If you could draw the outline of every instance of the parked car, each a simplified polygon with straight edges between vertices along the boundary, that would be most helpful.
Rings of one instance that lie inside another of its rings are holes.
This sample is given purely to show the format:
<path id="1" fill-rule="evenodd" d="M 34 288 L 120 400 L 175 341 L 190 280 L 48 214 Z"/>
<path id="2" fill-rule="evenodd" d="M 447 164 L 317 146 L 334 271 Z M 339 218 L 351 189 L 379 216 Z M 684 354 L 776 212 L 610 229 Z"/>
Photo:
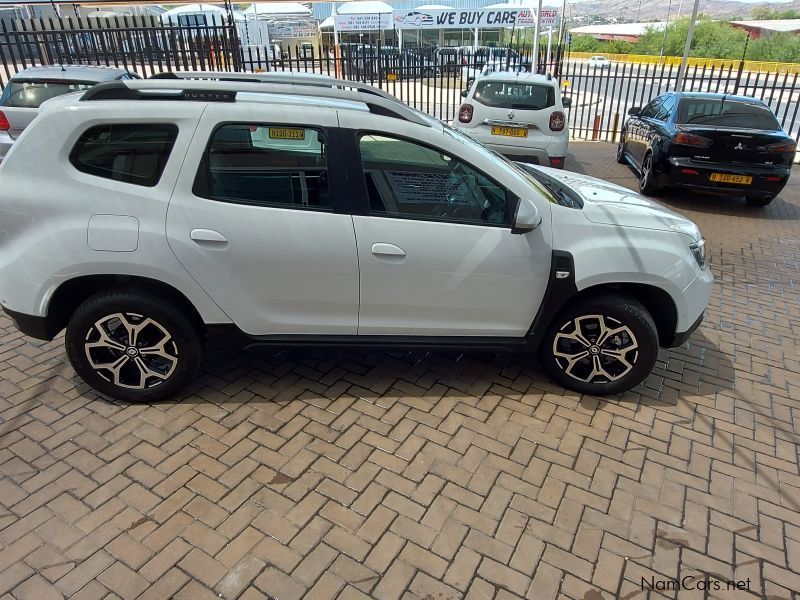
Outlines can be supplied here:
<path id="1" fill-rule="evenodd" d="M 765 103 L 750 97 L 708 93 L 670 92 L 656 97 L 643 108 L 634 107 L 629 110 L 629 117 L 621 132 L 617 153 L 617 162 L 630 164 L 639 174 L 641 192 L 648 195 L 657 194 L 663 187 L 672 186 L 728 195 L 744 196 L 751 205 L 764 206 L 770 203 L 786 184 L 790 175 L 796 148 L 796 142 L 783 131 L 776 117 Z"/>
<path id="2" fill-rule="evenodd" d="M 597 56 L 593 56 L 588 59 L 589 65 L 594 68 L 606 69 L 610 69 L 612 63 L 607 57 L 598 55 Z"/>
<path id="3" fill-rule="evenodd" d="M 88 89 L 98 82 L 139 78 L 137 74 L 121 68 L 80 65 L 56 65 L 27 68 L 13 75 L 0 96 L 0 162 L 4 159 L 16 139 L 35 117 L 42 102 L 59 95 Z"/>
<path id="4" fill-rule="evenodd" d="M 451 126 L 512 159 L 559 168 L 563 168 L 568 145 L 569 135 L 567 121 L 564 109 L 570 105 L 569 98 L 562 99 L 557 79 L 543 75 L 500 71 L 478 77 L 468 90 L 461 92 L 464 100 Z"/>
<path id="5" fill-rule="evenodd" d="M 693 222 L 624 188 L 589 177 L 507 161 L 484 146 L 379 90 L 356 82 L 294 78 L 291 86 L 263 82 L 182 79 L 179 73 L 172 78 L 107 83 L 94 87 L 68 106 L 42 112 L 0 168 L 0 303 L 25 334 L 49 340 L 66 327 L 66 353 L 77 374 L 98 392 L 127 401 L 151 401 L 174 395 L 192 379 L 201 359 L 205 333 L 242 335 L 250 343 L 275 345 L 498 348 L 538 352 L 543 367 L 562 385 L 586 394 L 617 394 L 641 382 L 655 364 L 659 346 L 681 345 L 701 321 L 713 285 L 700 232 Z"/>

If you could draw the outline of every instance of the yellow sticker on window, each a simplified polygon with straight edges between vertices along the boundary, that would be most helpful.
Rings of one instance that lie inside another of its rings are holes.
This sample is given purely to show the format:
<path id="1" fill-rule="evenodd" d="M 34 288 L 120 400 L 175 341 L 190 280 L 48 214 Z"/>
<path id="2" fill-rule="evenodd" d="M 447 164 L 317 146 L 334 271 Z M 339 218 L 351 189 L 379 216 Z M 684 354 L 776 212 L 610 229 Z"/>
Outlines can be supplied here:
<path id="1" fill-rule="evenodd" d="M 298 128 L 269 128 L 269 139 L 276 139 L 305 140 L 305 130 Z"/>

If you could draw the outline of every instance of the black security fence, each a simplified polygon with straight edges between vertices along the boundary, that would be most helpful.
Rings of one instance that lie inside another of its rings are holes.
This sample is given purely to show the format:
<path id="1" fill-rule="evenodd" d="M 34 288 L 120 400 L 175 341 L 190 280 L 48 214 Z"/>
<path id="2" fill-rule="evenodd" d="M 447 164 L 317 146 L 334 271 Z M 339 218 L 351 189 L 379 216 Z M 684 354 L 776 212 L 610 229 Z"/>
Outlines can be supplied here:
<path id="1" fill-rule="evenodd" d="M 533 68 L 533 45 L 513 42 L 506 47 L 397 47 L 383 44 L 343 43 L 334 48 L 319 39 L 290 44 L 275 40 L 269 45 L 242 45 L 239 35 L 241 25 L 211 14 L 208 18 L 174 22 L 156 17 L 130 17 L 23 19 L 0 21 L 0 88 L 16 73 L 32 65 L 87 64 L 123 66 L 143 77 L 166 71 L 304 72 L 328 75 L 378 86 L 412 106 L 448 123 L 457 117 L 463 94 L 477 75 L 495 71 L 528 72 Z M 565 111 L 572 138 L 616 141 L 631 107 L 643 106 L 654 96 L 677 87 L 678 67 L 668 63 L 600 62 L 571 58 L 568 49 L 554 44 L 549 52 L 543 44 L 538 49 L 537 71 L 557 81 L 570 106 Z M 798 69 L 793 72 L 760 72 L 744 70 L 741 61 L 716 62 L 690 66 L 684 77 L 683 90 L 736 93 L 761 99 L 773 109 L 786 132 L 800 139 Z"/>
<path id="2" fill-rule="evenodd" d="M 5 19 L 0 22 L 0 88 L 15 74 L 32 66 L 81 64 L 113 66 L 126 68 L 144 77 L 154 73 L 173 70 L 239 70 L 241 53 L 236 27 L 212 14 L 205 22 L 189 24 L 177 22 L 163 21 L 158 17 L 117 16 L 96 18 L 76 17 L 27 19 Z"/>

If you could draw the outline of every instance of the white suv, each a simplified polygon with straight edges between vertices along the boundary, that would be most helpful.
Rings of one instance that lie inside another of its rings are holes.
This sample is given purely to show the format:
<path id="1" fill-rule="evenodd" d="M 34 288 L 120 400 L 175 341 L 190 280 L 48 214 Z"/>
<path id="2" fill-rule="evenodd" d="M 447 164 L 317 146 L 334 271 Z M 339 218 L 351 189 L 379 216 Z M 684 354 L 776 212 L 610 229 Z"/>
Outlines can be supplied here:
<path id="1" fill-rule="evenodd" d="M 377 90 L 352 82 L 288 76 L 240 76 L 263 81 L 222 81 L 237 76 L 204 74 L 205 80 L 147 80 L 103 84 L 38 116 L 0 166 L 0 303 L 25 334 L 49 340 L 66 327 L 66 352 L 77 373 L 100 393 L 129 401 L 149 401 L 173 395 L 189 382 L 200 364 L 204 333 L 231 330 L 258 343 L 281 345 L 538 349 L 542 364 L 560 384 L 586 394 L 615 394 L 641 383 L 655 363 L 658 347 L 681 345 L 701 321 L 713 281 L 705 263 L 703 239 L 694 223 L 626 189 L 588 177 L 508 162 L 469 138 Z"/>
<path id="2" fill-rule="evenodd" d="M 568 145 L 569 135 L 566 116 L 564 111 L 569 102 L 562 99 L 557 80 L 549 76 L 535 74 L 500 71 L 480 76 L 462 93 L 463 103 L 451 125 L 499 153 L 515 160 L 559 168 L 563 168 Z"/>

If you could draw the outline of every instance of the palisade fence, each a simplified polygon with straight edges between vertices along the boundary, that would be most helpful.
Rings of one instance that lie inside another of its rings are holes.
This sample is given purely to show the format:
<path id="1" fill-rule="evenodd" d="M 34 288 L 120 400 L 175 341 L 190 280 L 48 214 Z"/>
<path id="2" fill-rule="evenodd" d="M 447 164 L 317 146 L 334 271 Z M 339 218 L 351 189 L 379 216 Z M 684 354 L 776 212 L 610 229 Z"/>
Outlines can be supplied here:
<path id="1" fill-rule="evenodd" d="M 307 46 L 281 47 L 241 46 L 237 25 L 211 18 L 209 23 L 188 25 L 166 22 L 157 17 L 133 17 L 89 18 L 68 17 L 55 19 L 16 20 L 0 24 L 0 88 L 17 72 L 33 65 L 64 64 L 87 64 L 123 66 L 143 77 L 166 71 L 276 71 L 317 73 L 377 85 L 410 105 L 446 122 L 457 118 L 462 92 L 476 74 L 487 69 L 531 69 L 533 47 L 513 44 L 506 49 L 422 48 L 356 44 L 341 44 L 337 50 Z M 571 98 L 573 104 L 566 111 L 572 138 L 615 141 L 631 107 L 642 106 L 658 94 L 675 89 L 679 67 L 669 61 L 646 63 L 612 62 L 610 68 L 595 68 L 584 58 L 571 58 L 568 49 L 553 48 L 549 62 L 542 47 L 538 63 L 540 73 L 549 73 L 559 81 L 563 95 Z M 683 90 L 734 93 L 760 98 L 772 108 L 784 129 L 796 139 L 800 138 L 798 71 L 771 72 L 749 71 L 741 61 L 693 62 L 687 70 Z"/>

